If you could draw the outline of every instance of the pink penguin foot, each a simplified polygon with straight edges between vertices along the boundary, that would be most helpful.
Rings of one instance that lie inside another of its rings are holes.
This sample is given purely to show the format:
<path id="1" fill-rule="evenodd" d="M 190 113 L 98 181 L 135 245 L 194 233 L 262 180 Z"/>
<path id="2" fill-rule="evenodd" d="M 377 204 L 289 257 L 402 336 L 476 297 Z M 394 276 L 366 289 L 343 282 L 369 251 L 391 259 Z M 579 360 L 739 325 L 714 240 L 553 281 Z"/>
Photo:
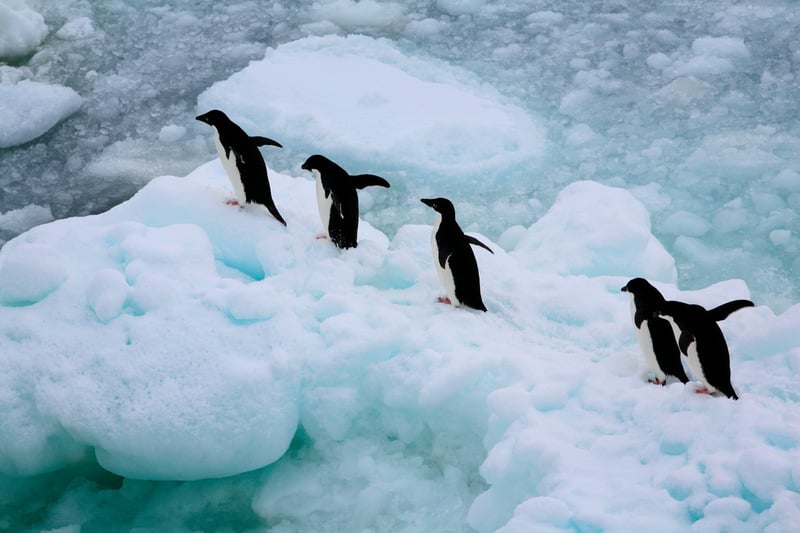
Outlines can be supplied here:
<path id="1" fill-rule="evenodd" d="M 700 389 L 696 389 L 695 392 L 697 394 L 702 394 L 709 395 L 712 393 L 706 388 L 698 388 Z"/>
<path id="2" fill-rule="evenodd" d="M 443 297 L 439 297 L 437 300 L 438 303 L 441 303 L 451 305 L 452 303 L 448 297 L 444 296 Z"/>
<path id="3" fill-rule="evenodd" d="M 662 385 L 666 382 L 656 378 L 650 378 L 649 380 L 648 378 L 648 383 L 658 385 Z"/>
<path id="4" fill-rule="evenodd" d="M 241 206 L 238 200 L 234 199 L 229 199 L 225 201 L 226 205 L 235 206 Z"/>
<path id="5" fill-rule="evenodd" d="M 327 240 L 328 238 L 329 237 L 325 234 L 319 234 L 314 238 L 317 240 Z"/>

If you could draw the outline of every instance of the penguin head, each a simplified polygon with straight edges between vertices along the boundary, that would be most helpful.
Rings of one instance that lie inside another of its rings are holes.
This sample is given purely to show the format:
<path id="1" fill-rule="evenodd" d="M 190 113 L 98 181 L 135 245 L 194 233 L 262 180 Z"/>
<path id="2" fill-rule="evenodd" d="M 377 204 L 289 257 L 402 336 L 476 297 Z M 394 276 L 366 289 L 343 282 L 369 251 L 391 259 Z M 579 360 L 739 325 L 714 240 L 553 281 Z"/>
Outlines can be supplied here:
<path id="1" fill-rule="evenodd" d="M 628 292 L 633 294 L 637 294 L 649 291 L 654 290 L 654 288 L 646 279 L 642 278 L 633 278 L 624 286 L 621 289 L 622 292 Z"/>
<path id="2" fill-rule="evenodd" d="M 632 278 L 626 285 L 621 288 L 621 291 L 629 293 L 632 297 L 637 309 L 647 315 L 653 315 L 655 318 L 666 300 L 658 289 L 653 286 L 645 278 Z"/>
<path id="3" fill-rule="evenodd" d="M 230 120 L 225 113 L 217 109 L 214 109 L 207 112 L 196 117 L 196 120 L 206 123 L 212 126 L 215 126 L 226 122 L 230 122 Z"/>
<path id="4" fill-rule="evenodd" d="M 442 215 L 443 218 L 455 218 L 455 209 L 451 201 L 445 198 L 439 197 L 440 198 L 426 199 L 421 199 L 421 202 L 427 205 Z"/>
<path id="5" fill-rule="evenodd" d="M 305 162 L 301 166 L 302 169 L 310 171 L 318 171 L 321 175 L 328 174 L 330 175 L 341 174 L 347 175 L 347 172 L 331 160 L 322 155 L 315 154 L 308 157 Z"/>

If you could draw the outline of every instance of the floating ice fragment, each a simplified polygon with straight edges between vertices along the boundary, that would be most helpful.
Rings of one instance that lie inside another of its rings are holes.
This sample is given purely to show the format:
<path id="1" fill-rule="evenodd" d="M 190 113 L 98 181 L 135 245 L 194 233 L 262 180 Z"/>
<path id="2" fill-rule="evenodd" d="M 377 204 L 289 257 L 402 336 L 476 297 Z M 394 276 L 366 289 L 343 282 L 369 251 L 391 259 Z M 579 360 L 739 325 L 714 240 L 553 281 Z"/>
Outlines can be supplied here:
<path id="1" fill-rule="evenodd" d="M 8 231 L 16 233 L 21 233 L 33 227 L 53 220 L 53 216 L 50 208 L 33 204 L 30 204 L 22 208 L 13 210 L 0 214 L 0 230 Z"/>
<path id="2" fill-rule="evenodd" d="M 67 87 L 24 80 L 16 84 L 0 85 L 0 149 L 25 143 L 42 135 L 62 120 L 76 112 L 81 107 L 82 99 L 75 91 Z"/>
<path id="3" fill-rule="evenodd" d="M 40 45 L 47 35 L 47 27 L 41 14 L 29 8 L 24 0 L 4 0 L 0 5 L 0 58 L 11 58 L 25 55 L 31 53 Z"/>
<path id="4" fill-rule="evenodd" d="M 87 17 L 78 17 L 67 22 L 55 33 L 56 37 L 63 40 L 75 40 L 87 38 L 95 34 L 95 29 L 92 20 Z"/>

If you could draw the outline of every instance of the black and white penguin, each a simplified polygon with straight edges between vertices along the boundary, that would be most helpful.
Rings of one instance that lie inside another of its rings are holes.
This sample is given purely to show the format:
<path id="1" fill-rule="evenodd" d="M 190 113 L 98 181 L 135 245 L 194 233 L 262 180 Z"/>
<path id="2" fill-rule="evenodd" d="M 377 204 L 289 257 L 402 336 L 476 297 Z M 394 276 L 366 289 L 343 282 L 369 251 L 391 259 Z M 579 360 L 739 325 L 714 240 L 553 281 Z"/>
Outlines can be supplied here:
<path id="1" fill-rule="evenodd" d="M 318 205 L 321 221 L 327 235 L 334 244 L 342 249 L 355 248 L 357 244 L 357 239 L 359 219 L 359 209 L 357 189 L 362 189 L 369 186 L 379 186 L 389 188 L 390 184 L 384 178 L 370 174 L 350 175 L 341 167 L 326 157 L 318 154 L 311 156 L 302 164 L 301 168 L 312 172 L 315 176 Z"/>
<path id="2" fill-rule="evenodd" d="M 723 334 L 717 323 L 736 310 L 755 305 L 750 300 L 735 300 L 721 305 L 711 310 L 706 310 L 703 306 L 676 301 L 666 301 L 657 313 L 673 323 L 680 331 L 678 343 L 680 349 L 688 358 L 689 368 L 706 388 L 696 391 L 700 393 L 719 392 L 735 400 L 739 399 L 731 383 L 730 354 Z"/>
<path id="3" fill-rule="evenodd" d="M 258 147 L 266 145 L 282 147 L 277 141 L 261 136 L 248 136 L 246 132 L 227 117 L 224 112 L 215 109 L 196 117 L 196 120 L 209 124 L 213 127 L 215 135 L 215 144 L 219 157 L 232 185 L 240 206 L 250 203 L 262 204 L 285 227 L 286 223 L 278 211 L 273 201 L 265 162 Z M 229 202 L 235 206 L 237 202 Z"/>
<path id="4" fill-rule="evenodd" d="M 433 257 L 437 273 L 446 290 L 447 297 L 438 299 L 443 303 L 451 303 L 457 306 L 462 305 L 485 312 L 486 308 L 481 297 L 479 272 L 477 262 L 470 245 L 480 246 L 493 253 L 491 249 L 474 237 L 464 234 L 456 221 L 454 205 L 447 198 L 435 198 L 433 199 L 421 199 L 422 202 L 435 210 L 437 214 L 437 220 L 433 230 L 431 240 Z"/>
<path id="5" fill-rule="evenodd" d="M 667 376 L 673 376 L 684 384 L 689 381 L 681 362 L 680 351 L 672 327 L 668 321 L 655 315 L 665 303 L 665 298 L 656 288 L 643 278 L 633 278 L 620 290 L 630 294 L 630 301 L 631 313 L 635 328 L 637 339 L 643 352 L 646 364 L 655 376 L 647 381 L 657 384 L 665 385 Z"/>

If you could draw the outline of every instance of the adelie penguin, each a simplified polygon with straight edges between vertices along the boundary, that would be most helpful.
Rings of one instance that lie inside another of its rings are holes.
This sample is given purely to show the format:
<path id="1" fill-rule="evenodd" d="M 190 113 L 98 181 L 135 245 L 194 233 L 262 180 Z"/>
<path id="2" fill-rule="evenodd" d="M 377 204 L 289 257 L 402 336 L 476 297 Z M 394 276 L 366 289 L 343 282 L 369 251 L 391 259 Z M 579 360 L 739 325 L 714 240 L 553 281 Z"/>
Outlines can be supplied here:
<path id="1" fill-rule="evenodd" d="M 421 202 L 434 209 L 437 214 L 437 220 L 433 230 L 431 240 L 433 257 L 437 273 L 446 290 L 447 297 L 438 299 L 443 303 L 451 303 L 457 306 L 461 305 L 485 312 L 487 310 L 482 300 L 478 267 L 471 245 L 480 246 L 493 253 L 491 249 L 477 239 L 465 234 L 457 223 L 453 204 L 447 198 L 436 198 L 432 199 L 421 199 Z"/>
<path id="2" fill-rule="evenodd" d="M 196 120 L 206 123 L 213 127 L 215 134 L 215 144 L 219 157 L 232 185 L 240 206 L 250 203 L 262 204 L 280 222 L 286 227 L 286 222 L 278 211 L 273 201 L 265 162 L 258 147 L 267 145 L 271 146 L 282 147 L 277 141 L 261 136 L 250 136 L 220 110 L 215 109 L 196 117 Z"/>
<path id="3" fill-rule="evenodd" d="M 311 156 L 300 167 L 311 172 L 315 175 L 318 206 L 322 224 L 326 232 L 326 236 L 338 247 L 342 249 L 355 248 L 357 244 L 359 218 L 359 207 L 357 190 L 370 186 L 379 186 L 389 188 L 390 184 L 384 178 L 370 174 L 350 175 L 340 166 L 324 156 L 316 154 Z"/>
<path id="4" fill-rule="evenodd" d="M 678 343 L 681 351 L 687 355 L 690 369 L 706 388 L 696 391 L 700 393 L 719 392 L 737 401 L 738 397 L 731 383 L 730 354 L 723 334 L 717 323 L 736 310 L 755 305 L 750 300 L 735 300 L 709 310 L 697 305 L 674 301 L 666 301 L 657 313 L 676 325 L 680 332 Z"/>
<path id="5" fill-rule="evenodd" d="M 666 320 L 655 315 L 664 305 L 665 299 L 659 291 L 644 278 L 633 278 L 620 290 L 629 293 L 632 318 L 635 326 L 637 339 L 644 354 L 645 362 L 655 377 L 647 380 L 652 383 L 666 385 L 667 376 L 673 376 L 685 385 L 689 380 L 682 365 L 680 352 L 671 324 Z"/>

